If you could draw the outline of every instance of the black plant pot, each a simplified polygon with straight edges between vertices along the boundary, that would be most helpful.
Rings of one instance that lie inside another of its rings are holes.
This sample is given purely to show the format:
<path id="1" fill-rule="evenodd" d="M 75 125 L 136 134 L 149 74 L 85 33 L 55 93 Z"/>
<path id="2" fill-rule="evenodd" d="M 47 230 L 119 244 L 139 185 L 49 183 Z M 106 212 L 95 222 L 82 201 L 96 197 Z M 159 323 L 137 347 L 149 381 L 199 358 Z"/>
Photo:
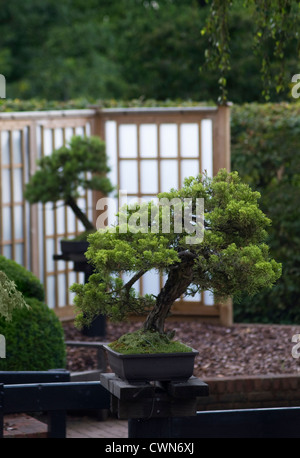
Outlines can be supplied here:
<path id="1" fill-rule="evenodd" d="M 108 345 L 104 345 L 107 351 L 108 361 L 113 372 L 122 379 L 132 383 L 150 381 L 175 381 L 186 382 L 193 374 L 195 357 L 200 353 L 196 350 L 192 349 L 190 352 L 143 354 L 124 355 L 114 351 Z"/>
<path id="2" fill-rule="evenodd" d="M 89 243 L 85 241 L 61 240 L 61 249 L 63 258 L 74 262 L 74 271 L 84 272 L 85 276 L 85 282 L 87 282 L 89 277 L 93 272 L 92 266 L 86 261 L 85 253 L 88 249 Z M 106 317 L 102 315 L 97 316 L 87 328 L 87 326 L 83 327 L 82 332 L 83 335 L 91 337 L 100 337 L 104 338 L 106 335 Z"/>

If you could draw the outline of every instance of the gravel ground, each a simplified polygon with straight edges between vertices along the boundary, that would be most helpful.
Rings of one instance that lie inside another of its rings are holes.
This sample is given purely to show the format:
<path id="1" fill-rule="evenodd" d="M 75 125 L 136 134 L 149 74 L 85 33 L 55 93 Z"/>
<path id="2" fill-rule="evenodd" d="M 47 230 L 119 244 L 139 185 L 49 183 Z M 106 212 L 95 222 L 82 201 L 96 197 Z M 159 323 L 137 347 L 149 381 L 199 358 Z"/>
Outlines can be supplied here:
<path id="1" fill-rule="evenodd" d="M 199 355 L 196 357 L 194 375 L 198 377 L 216 377 L 279 374 L 300 374 L 300 359 L 292 357 L 292 349 L 297 344 L 292 342 L 293 335 L 300 334 L 300 326 L 262 325 L 249 324 L 249 325 L 236 324 L 231 327 L 227 327 L 193 322 L 172 322 L 167 325 L 167 329 L 175 329 L 177 339 L 182 341 L 199 351 Z M 111 341 L 116 339 L 126 332 L 132 331 L 140 327 L 139 323 L 123 324 L 117 324 L 107 323 L 107 332 L 105 338 L 87 337 L 75 328 L 72 322 L 63 323 L 66 340 L 97 341 Z M 96 369 L 96 351 L 71 347 L 67 347 L 67 370 L 77 371 Z"/>

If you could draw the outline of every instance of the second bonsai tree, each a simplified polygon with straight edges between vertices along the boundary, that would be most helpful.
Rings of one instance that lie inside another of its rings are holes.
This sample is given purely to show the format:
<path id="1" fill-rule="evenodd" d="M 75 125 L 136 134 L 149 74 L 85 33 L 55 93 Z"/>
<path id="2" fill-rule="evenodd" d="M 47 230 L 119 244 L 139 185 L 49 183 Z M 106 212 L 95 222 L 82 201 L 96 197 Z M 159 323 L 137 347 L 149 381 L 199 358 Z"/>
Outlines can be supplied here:
<path id="1" fill-rule="evenodd" d="M 38 168 L 25 188 L 25 198 L 32 204 L 40 202 L 42 203 L 62 201 L 67 206 L 71 208 L 75 215 L 83 225 L 87 233 L 95 231 L 96 227 L 93 223 L 77 204 L 77 198 L 80 197 L 80 189 L 85 190 L 99 191 L 104 194 L 109 193 L 114 189 L 107 175 L 109 171 L 105 149 L 105 144 L 100 138 L 95 136 L 87 137 L 73 136 L 70 141 L 69 145 L 56 149 L 52 154 L 41 158 L 38 162 Z"/>
<path id="2" fill-rule="evenodd" d="M 89 247 L 86 256 L 96 271 L 85 285 L 74 284 L 71 289 L 76 293 L 75 304 L 79 312 L 77 316 L 77 324 L 81 326 L 99 314 L 104 314 L 117 321 L 125 320 L 130 314 L 139 314 L 145 316 L 140 331 L 122 337 L 110 346 L 118 351 L 129 353 L 149 353 L 175 351 L 173 335 L 165 332 L 165 322 L 171 311 L 172 304 L 180 297 L 210 290 L 218 301 L 245 293 L 252 295 L 261 289 L 271 287 L 281 274 L 281 265 L 269 256 L 268 247 L 265 242 L 270 221 L 259 208 L 258 201 L 260 195 L 242 182 L 236 172 L 229 173 L 222 169 L 212 180 L 204 175 L 186 179 L 181 189 L 159 194 L 159 201 L 176 202 L 174 206 L 166 205 L 170 215 L 168 230 L 163 225 L 163 205 L 150 203 L 135 208 L 126 206 L 119 213 L 118 225 L 98 231 L 88 237 Z M 166 275 L 166 281 L 158 295 L 139 295 L 134 288 L 137 281 L 147 272 L 154 269 Z M 201 199 L 204 204 L 202 217 L 197 219 L 195 201 Z M 203 229 L 198 232 L 198 239 L 191 240 L 191 228 L 197 229 L 197 225 Z M 131 278 L 126 282 L 121 278 L 122 273 L 131 274 Z"/>

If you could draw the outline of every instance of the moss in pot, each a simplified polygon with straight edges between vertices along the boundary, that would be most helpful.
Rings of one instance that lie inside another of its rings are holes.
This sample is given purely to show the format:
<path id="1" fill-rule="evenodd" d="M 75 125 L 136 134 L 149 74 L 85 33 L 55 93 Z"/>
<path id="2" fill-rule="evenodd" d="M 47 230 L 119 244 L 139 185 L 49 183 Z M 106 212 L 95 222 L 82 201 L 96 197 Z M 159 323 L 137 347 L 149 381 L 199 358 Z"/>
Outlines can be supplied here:
<path id="1" fill-rule="evenodd" d="M 265 242 L 270 221 L 259 208 L 258 201 L 260 195 L 242 182 L 236 172 L 229 173 L 222 169 L 214 178 L 210 179 L 205 174 L 185 179 L 183 188 L 158 195 L 159 201 L 125 207 L 120 210 L 118 225 L 98 231 L 88 237 L 89 245 L 86 256 L 96 271 L 85 285 L 74 284 L 71 288 L 76 294 L 75 305 L 78 311 L 76 322 L 79 327 L 101 312 L 117 321 L 125 320 L 132 314 L 137 314 L 144 318 L 140 331 L 132 335 L 122 336 L 119 341 L 110 344 L 107 350 L 117 349 L 123 360 L 135 357 L 159 355 L 177 355 L 181 352 L 172 350 L 175 340 L 174 332 L 165 333 L 165 322 L 171 312 L 173 303 L 180 297 L 210 290 L 218 302 L 233 296 L 237 297 L 243 293 L 254 294 L 261 289 L 271 287 L 281 275 L 281 265 L 269 256 L 268 247 Z M 153 270 L 165 275 L 166 281 L 157 296 L 150 294 L 140 295 L 133 286 L 148 272 Z M 156 349 L 153 340 L 163 342 L 163 347 Z M 182 354 L 191 355 L 196 351 L 189 347 Z M 124 272 L 132 276 L 126 281 L 119 276 Z M 149 370 L 149 377 L 155 377 L 150 371 L 157 365 L 152 361 Z M 181 366 L 180 362 L 172 369 L 177 375 Z M 166 379 L 172 375 L 159 375 L 157 380 Z M 121 377 L 129 380 L 130 376 L 121 372 Z M 137 373 L 131 379 L 139 380 Z M 188 378 L 192 374 L 178 377 Z"/>

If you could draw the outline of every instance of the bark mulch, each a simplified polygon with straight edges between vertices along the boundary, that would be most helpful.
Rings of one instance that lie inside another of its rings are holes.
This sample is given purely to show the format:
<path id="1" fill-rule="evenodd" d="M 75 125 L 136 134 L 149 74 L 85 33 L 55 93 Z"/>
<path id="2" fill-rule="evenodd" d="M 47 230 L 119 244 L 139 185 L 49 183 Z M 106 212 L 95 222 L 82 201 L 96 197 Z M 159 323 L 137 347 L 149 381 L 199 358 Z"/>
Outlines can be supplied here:
<path id="1" fill-rule="evenodd" d="M 300 370 L 300 358 L 293 357 L 292 350 L 296 343 L 291 341 L 294 334 L 300 334 L 300 326 L 278 325 L 236 324 L 230 327 L 200 323 L 196 322 L 185 321 L 183 322 L 170 322 L 167 326 L 168 330 L 175 329 L 177 339 L 182 341 L 199 351 L 199 355 L 196 357 L 194 375 L 198 377 L 220 377 L 258 375 L 299 374 Z M 72 321 L 63 323 L 66 340 L 97 341 L 111 342 L 126 332 L 134 331 L 140 327 L 140 323 L 125 323 L 119 324 L 107 323 L 106 338 L 85 336 L 75 328 Z M 67 369 L 72 372 L 96 369 L 96 351 L 82 348 L 76 348 L 67 346 Z M 295 352 L 300 355 L 300 350 Z"/>

